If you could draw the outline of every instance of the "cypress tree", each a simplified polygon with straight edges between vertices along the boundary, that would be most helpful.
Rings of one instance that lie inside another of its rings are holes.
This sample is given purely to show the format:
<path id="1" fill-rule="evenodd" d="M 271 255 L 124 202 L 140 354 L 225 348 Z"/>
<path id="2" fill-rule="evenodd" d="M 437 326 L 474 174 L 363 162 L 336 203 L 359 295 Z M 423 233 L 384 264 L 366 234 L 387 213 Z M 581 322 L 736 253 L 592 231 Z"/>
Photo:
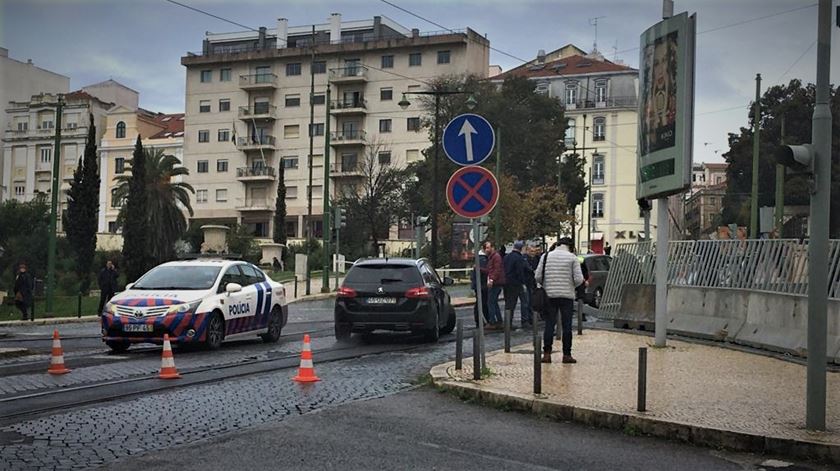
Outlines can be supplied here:
<path id="1" fill-rule="evenodd" d="M 286 187 L 284 177 L 285 170 L 283 161 L 281 159 L 278 171 L 278 182 L 275 207 L 273 238 L 274 242 L 285 245 L 287 243 L 287 239 L 285 229 L 285 219 L 287 212 L 285 200 L 286 196 Z"/>
<path id="2" fill-rule="evenodd" d="M 128 194 L 126 199 L 125 220 L 123 227 L 123 256 L 127 281 L 134 282 L 148 270 L 151 258 L 149 254 L 147 231 L 155 230 L 147 225 L 148 217 L 146 185 L 145 155 L 141 141 L 140 136 L 138 135 L 132 160 L 129 162 L 131 175 L 129 182 Z"/>

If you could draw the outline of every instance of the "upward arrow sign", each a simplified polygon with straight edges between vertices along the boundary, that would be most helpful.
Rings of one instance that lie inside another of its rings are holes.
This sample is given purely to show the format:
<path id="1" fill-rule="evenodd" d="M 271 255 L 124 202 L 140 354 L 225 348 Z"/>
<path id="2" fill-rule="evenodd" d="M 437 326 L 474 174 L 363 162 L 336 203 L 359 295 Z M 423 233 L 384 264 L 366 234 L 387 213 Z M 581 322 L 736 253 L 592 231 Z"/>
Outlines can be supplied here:
<path id="1" fill-rule="evenodd" d="M 470 123 L 468 119 L 465 119 L 463 124 L 459 132 L 459 136 L 464 136 L 466 149 L 466 158 L 468 162 L 474 161 L 473 149 L 472 142 L 472 134 L 476 134 L 478 133 L 475 129 Z"/>

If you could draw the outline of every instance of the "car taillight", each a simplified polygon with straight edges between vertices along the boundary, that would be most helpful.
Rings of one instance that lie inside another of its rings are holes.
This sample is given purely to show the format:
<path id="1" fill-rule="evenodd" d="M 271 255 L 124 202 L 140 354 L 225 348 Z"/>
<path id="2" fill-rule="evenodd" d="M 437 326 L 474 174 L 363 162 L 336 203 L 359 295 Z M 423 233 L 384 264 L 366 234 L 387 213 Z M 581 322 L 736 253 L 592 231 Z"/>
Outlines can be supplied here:
<path id="1" fill-rule="evenodd" d="M 337 296 L 341 298 L 355 298 L 357 294 L 355 290 L 351 288 L 341 286 L 337 292 Z"/>
<path id="2" fill-rule="evenodd" d="M 408 290 L 405 295 L 406 298 L 416 298 L 414 299 L 430 298 L 431 294 L 430 290 L 426 287 L 419 287 L 413 288 Z"/>

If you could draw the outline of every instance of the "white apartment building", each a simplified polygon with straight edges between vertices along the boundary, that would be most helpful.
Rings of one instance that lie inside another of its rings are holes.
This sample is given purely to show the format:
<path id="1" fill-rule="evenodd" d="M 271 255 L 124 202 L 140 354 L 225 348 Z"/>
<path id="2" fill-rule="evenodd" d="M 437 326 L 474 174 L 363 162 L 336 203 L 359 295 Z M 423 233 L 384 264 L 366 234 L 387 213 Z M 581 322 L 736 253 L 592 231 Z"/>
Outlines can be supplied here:
<path id="1" fill-rule="evenodd" d="M 180 60 L 187 69 L 184 152 L 184 163 L 190 170 L 188 181 L 197 189 L 192 203 L 197 221 L 246 224 L 255 236 L 268 239 L 273 232 L 278 166 L 283 165 L 285 172 L 287 215 L 284 228 L 291 239 L 305 236 L 309 166 L 310 72 L 314 73 L 314 147 L 312 153 L 312 207 L 314 235 L 320 238 L 322 225 L 326 125 L 329 120 L 330 138 L 330 197 L 341 194 L 343 185 L 359 177 L 358 164 L 376 146 L 376 159 L 383 165 L 403 166 L 422 157 L 421 151 L 431 145 L 427 132 L 419 123 L 425 112 L 416 96 L 411 107 L 403 111 L 398 105 L 403 92 L 427 90 L 432 79 L 444 75 L 472 74 L 486 78 L 489 66 L 489 41 L 471 30 L 426 34 L 406 28 L 381 15 L 367 20 L 343 21 L 340 14 L 331 15 L 327 23 L 314 25 L 314 60 L 313 55 L 313 25 L 289 27 L 287 19 L 278 19 L 275 28 L 223 34 L 207 33 L 201 53 L 189 53 Z M 331 112 L 327 113 L 326 92 L 331 91 Z"/>
<path id="2" fill-rule="evenodd" d="M 617 243 L 638 241 L 644 225 L 636 199 L 637 154 L 638 70 L 606 59 L 596 51 L 590 53 L 570 44 L 547 54 L 541 51 L 535 60 L 492 78 L 499 82 L 510 76 L 521 76 L 533 80 L 537 91 L 559 99 L 564 104 L 567 127 L 565 142 L 567 154 L 577 153 L 586 159 L 586 176 L 591 186 L 591 191 L 576 213 L 577 222 L 574 237 L 580 250 L 602 252 L 605 242 L 613 246 Z M 651 229 L 654 233 L 656 217 L 654 207 Z"/>

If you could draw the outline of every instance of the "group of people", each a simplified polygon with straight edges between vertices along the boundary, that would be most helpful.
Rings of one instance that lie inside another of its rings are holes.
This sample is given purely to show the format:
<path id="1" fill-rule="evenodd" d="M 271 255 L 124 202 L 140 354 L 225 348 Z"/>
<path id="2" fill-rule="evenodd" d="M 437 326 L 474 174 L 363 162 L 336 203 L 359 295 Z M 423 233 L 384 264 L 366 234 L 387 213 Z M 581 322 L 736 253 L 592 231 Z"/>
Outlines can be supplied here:
<path id="1" fill-rule="evenodd" d="M 545 322 L 542 363 L 550 363 L 555 330 L 559 326 L 562 330 L 562 363 L 577 363 L 571 353 L 572 341 L 572 319 L 575 299 L 580 296 L 586 282 L 583 266 L 574 253 L 574 244 L 570 238 L 561 238 L 544 253 L 538 245 L 527 245 L 522 241 L 514 242 L 512 250 L 507 254 L 504 247 L 496 250 L 491 241 L 485 241 L 479 253 L 480 286 L 476 286 L 475 271 L 472 276 L 472 290 L 480 290 L 482 311 L 485 319 L 487 331 L 503 330 L 503 316 L 499 304 L 499 296 L 503 295 L 505 311 L 510 312 L 511 325 L 513 323 L 513 313 L 519 301 L 521 328 L 526 329 L 532 328 L 535 320 L 531 301 L 538 287 L 544 289 L 548 299 L 540 314 Z M 478 305 L 474 311 L 475 320 L 478 325 Z"/>

